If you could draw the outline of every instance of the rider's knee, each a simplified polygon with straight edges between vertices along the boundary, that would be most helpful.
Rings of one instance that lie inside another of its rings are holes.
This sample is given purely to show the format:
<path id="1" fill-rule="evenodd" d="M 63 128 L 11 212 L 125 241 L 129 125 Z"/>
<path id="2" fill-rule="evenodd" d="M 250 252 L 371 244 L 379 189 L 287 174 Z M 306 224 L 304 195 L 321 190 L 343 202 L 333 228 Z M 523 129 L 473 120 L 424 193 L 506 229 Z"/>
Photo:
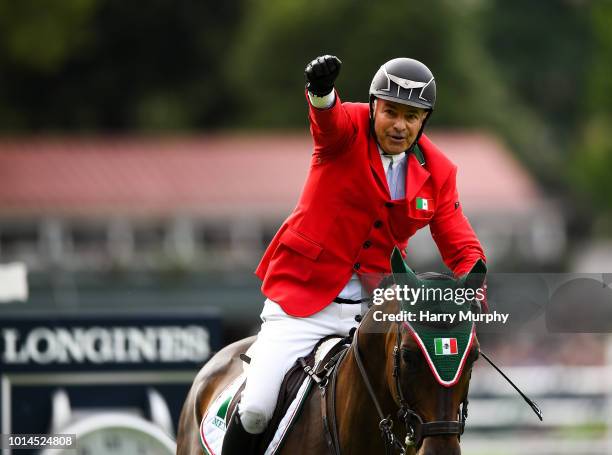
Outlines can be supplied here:
<path id="1" fill-rule="evenodd" d="M 243 428 L 248 432 L 252 434 L 258 434 L 262 433 L 265 429 L 268 423 L 269 419 L 264 412 L 259 410 L 253 409 L 239 409 L 240 419 L 242 423 Z"/>

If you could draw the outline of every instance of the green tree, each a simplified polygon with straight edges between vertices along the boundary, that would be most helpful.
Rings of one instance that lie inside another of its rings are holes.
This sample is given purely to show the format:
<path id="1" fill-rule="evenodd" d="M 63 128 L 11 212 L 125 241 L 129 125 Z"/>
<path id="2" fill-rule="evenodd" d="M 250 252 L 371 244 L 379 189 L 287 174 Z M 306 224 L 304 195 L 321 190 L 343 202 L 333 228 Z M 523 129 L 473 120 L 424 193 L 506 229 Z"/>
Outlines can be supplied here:
<path id="1" fill-rule="evenodd" d="M 67 0 L 42 4 L 31 0 L 0 0 L 0 130 L 9 131 L 70 130 L 153 130 L 182 129 L 216 125 L 224 116 L 218 107 L 232 101 L 230 87 L 220 79 L 219 64 L 233 35 L 232 28 L 241 16 L 241 0 L 219 2 L 191 0 L 149 0 L 145 1 L 93 0 Z"/>
<path id="2" fill-rule="evenodd" d="M 594 210 L 597 218 L 596 234 L 612 237 L 612 180 L 610 176 L 612 164 L 612 97 L 612 30 L 609 25 L 612 18 L 612 4 L 605 2 L 596 2 L 591 11 L 592 28 L 594 35 L 594 45 L 586 71 L 586 85 L 580 98 L 583 105 L 581 111 L 580 136 L 574 140 L 567 173 L 570 177 L 581 198 L 581 203 Z"/>
<path id="3" fill-rule="evenodd" d="M 239 125 L 255 127 L 304 127 L 306 122 L 302 72 L 306 63 L 317 55 L 328 53 L 339 55 L 344 66 L 336 85 L 343 100 L 367 101 L 368 88 L 373 75 L 383 62 L 396 56 L 409 56 L 425 62 L 434 72 L 438 89 L 438 101 L 430 125 L 434 127 L 453 127 L 490 129 L 499 133 L 528 161 L 532 161 L 541 168 L 552 168 L 551 160 L 544 151 L 552 148 L 543 138 L 543 123 L 536 113 L 506 85 L 482 38 L 485 31 L 482 21 L 487 19 L 488 11 L 479 2 L 435 0 L 426 4 L 401 1 L 377 2 L 341 0 L 330 3 L 322 0 L 254 0 L 249 3 L 234 47 L 229 54 L 226 71 L 240 95 L 241 107 Z M 539 148 L 537 155 L 533 153 L 533 148 Z"/>

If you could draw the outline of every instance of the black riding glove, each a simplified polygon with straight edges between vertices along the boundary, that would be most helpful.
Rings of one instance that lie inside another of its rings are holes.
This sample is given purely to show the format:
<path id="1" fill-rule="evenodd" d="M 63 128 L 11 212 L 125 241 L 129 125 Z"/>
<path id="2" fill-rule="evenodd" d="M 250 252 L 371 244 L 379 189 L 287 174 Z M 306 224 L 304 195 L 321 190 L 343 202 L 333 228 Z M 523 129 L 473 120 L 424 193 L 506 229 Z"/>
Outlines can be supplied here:
<path id="1" fill-rule="evenodd" d="M 340 72 L 341 62 L 337 57 L 329 55 L 324 55 L 313 60 L 305 67 L 305 77 L 307 82 L 306 87 L 308 91 L 317 96 L 321 97 L 330 93 L 334 87 L 334 82 Z"/>

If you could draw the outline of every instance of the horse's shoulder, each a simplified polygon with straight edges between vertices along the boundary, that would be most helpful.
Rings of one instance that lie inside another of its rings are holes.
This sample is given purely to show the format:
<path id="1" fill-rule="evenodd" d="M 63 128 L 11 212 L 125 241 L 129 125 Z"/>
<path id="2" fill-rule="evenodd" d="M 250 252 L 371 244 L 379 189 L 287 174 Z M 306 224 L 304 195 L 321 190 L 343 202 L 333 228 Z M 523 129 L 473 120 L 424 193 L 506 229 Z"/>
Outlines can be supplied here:
<path id="1" fill-rule="evenodd" d="M 199 371 L 194 381 L 193 386 L 196 390 L 195 398 L 196 400 L 196 408 L 199 414 L 203 412 L 211 401 L 235 378 L 242 372 L 242 361 L 238 355 L 245 352 L 253 343 L 257 337 L 254 336 L 239 340 L 225 347 L 215 354 Z"/>

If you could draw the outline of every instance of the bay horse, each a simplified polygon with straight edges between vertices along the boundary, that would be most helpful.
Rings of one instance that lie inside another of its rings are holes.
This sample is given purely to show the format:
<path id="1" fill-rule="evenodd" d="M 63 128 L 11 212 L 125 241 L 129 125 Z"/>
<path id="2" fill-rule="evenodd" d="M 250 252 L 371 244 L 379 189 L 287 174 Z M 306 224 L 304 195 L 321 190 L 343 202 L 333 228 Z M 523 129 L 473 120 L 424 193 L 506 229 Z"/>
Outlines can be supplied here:
<path id="1" fill-rule="evenodd" d="M 324 429 L 321 395 L 314 387 L 302 408 L 301 414 L 288 434 L 278 454 L 364 454 L 403 453 L 411 455 L 457 455 L 461 453 L 459 441 L 467 415 L 467 397 L 472 367 L 479 355 L 479 342 L 474 336 L 457 382 L 450 387 L 441 385 L 435 378 L 415 338 L 405 323 L 388 321 L 380 322 L 382 315 L 396 315 L 402 306 L 394 299 L 370 307 L 355 332 L 350 346 L 338 364 L 334 390 L 328 393 L 335 411 L 331 417 L 335 442 L 330 447 L 328 434 Z M 195 379 L 182 409 L 177 434 L 177 455 L 202 455 L 199 426 L 208 406 L 227 385 L 243 371 L 240 357 L 254 341 L 254 336 L 231 344 L 217 353 L 200 371 Z M 426 273 L 413 278 L 431 280 L 445 280 L 456 287 L 457 281 L 444 274 Z M 478 282 L 471 284 L 479 287 L 484 279 L 483 272 Z"/>

